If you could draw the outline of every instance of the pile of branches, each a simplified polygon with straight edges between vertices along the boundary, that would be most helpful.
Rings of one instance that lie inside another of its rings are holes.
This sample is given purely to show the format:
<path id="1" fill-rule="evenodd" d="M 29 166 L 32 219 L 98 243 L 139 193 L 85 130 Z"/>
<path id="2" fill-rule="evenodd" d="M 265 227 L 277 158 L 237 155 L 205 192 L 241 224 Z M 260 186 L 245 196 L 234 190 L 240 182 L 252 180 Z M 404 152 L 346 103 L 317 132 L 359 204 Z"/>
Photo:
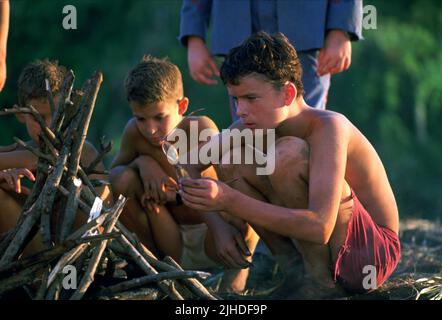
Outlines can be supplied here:
<path id="1" fill-rule="evenodd" d="M 82 166 L 80 159 L 97 97 L 103 78 L 101 73 L 97 72 L 85 82 L 81 90 L 73 90 L 74 74 L 70 71 L 62 86 L 57 107 L 48 80 L 46 86 L 52 113 L 52 122 L 49 127 L 34 106 L 8 108 L 0 111 L 0 115 L 23 113 L 32 115 L 41 127 L 38 148 L 15 138 L 17 143 L 38 157 L 35 182 L 31 192 L 27 198 L 16 226 L 0 237 L 0 298 L 19 288 L 25 290 L 32 299 L 46 299 L 50 300 L 65 299 L 159 299 L 168 298 L 177 300 L 190 299 L 217 299 L 198 281 L 209 275 L 198 271 L 184 271 L 170 256 L 160 260 L 151 252 L 118 220 L 127 200 L 121 194 L 111 207 L 105 207 L 94 188 L 107 183 L 100 180 L 91 180 L 87 177 L 92 174 L 106 174 L 95 169 L 97 165 L 111 149 L 112 145 L 102 141 L 98 156 L 88 167 Z M 45 249 L 31 256 L 22 257 L 24 249 L 39 232 Z M 130 265 L 144 276 L 122 280 L 121 274 Z M 89 221 L 75 231 L 74 224 L 77 212 L 83 212 Z M 74 270 L 75 279 L 66 279 L 65 270 Z"/>

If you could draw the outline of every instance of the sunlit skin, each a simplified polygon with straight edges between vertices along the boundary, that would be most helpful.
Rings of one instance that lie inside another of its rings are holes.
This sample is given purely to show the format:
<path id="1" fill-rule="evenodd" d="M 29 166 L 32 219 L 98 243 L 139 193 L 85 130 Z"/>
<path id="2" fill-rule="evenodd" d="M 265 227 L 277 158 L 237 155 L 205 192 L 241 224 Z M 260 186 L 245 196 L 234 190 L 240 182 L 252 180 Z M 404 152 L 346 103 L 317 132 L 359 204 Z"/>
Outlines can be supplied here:
<path id="1" fill-rule="evenodd" d="M 168 161 L 161 147 L 162 140 L 177 127 L 189 133 L 190 121 L 197 121 L 199 132 L 207 128 L 219 132 L 213 121 L 206 117 L 183 118 L 189 102 L 186 97 L 150 103 L 142 103 L 135 101 L 128 101 L 134 117 L 127 123 L 123 133 L 120 150 L 111 165 L 111 182 L 114 195 L 125 194 L 129 200 L 121 216 L 123 223 L 140 238 L 143 243 L 157 255 L 168 255 L 180 262 L 183 250 L 182 236 L 179 225 L 184 224 L 188 225 L 206 223 L 208 227 L 204 241 L 205 252 L 210 259 L 221 263 L 231 268 L 224 275 L 222 289 L 227 290 L 240 291 L 244 289 L 249 269 L 240 269 L 248 266 L 250 258 L 247 247 L 253 252 L 258 240 L 255 232 L 244 222 L 235 224 L 215 212 L 201 215 L 198 211 L 176 203 L 177 177 L 175 169 Z M 211 167 L 196 175 L 217 179 L 215 168 Z"/>
<path id="2" fill-rule="evenodd" d="M 176 112 L 176 105 L 168 101 L 153 102 L 147 106 L 136 101 L 130 101 L 129 104 L 136 122 L 136 125 L 140 133 L 148 142 L 154 146 L 159 146 L 161 142 L 175 127 L 182 119 L 187 109 L 188 101 L 187 97 L 177 101 L 178 105 L 178 112 Z"/>
<path id="3" fill-rule="evenodd" d="M 222 210 L 253 225 L 279 235 L 296 239 L 298 248 L 302 254 L 317 282 L 331 289 L 334 287 L 330 273 L 329 266 L 336 261 L 338 253 L 346 238 L 347 226 L 351 216 L 352 200 L 348 202 L 351 186 L 375 223 L 398 233 L 399 219 L 395 199 L 382 163 L 372 145 L 350 121 L 338 113 L 315 109 L 307 105 L 302 97 L 298 97 L 295 85 L 289 81 L 280 88 L 276 88 L 261 75 L 252 74 L 240 79 L 238 85 L 227 85 L 228 92 L 237 102 L 238 109 L 237 113 L 241 121 L 231 126 L 241 128 L 276 129 L 276 159 L 275 172 L 268 176 L 256 176 L 255 171 L 249 170 L 245 164 L 228 169 L 237 176 L 241 176 L 268 201 L 264 201 L 221 182 L 207 179 L 183 179 L 180 183 L 183 201 L 187 206 L 202 211 Z M 303 169 L 304 164 L 309 166 Z"/>
<path id="4" fill-rule="evenodd" d="M 235 102 L 237 107 L 237 114 L 245 127 L 253 129 L 274 129 L 284 120 L 293 115 L 294 108 L 287 108 L 288 100 L 283 90 L 277 89 L 268 82 L 264 81 L 263 76 L 257 75 L 250 75 L 243 78 L 238 85 L 227 85 L 228 92 Z"/>
<path id="5" fill-rule="evenodd" d="M 30 99 L 28 104 L 33 106 L 40 114 L 44 120 L 47 126 L 50 127 L 51 121 L 52 121 L 51 110 L 49 102 L 45 99 Z M 38 137 L 41 131 L 40 125 L 38 123 L 31 114 L 23 114 L 22 116 L 25 126 L 26 124 L 27 131 L 31 138 L 34 142 L 38 142 L 39 138 Z M 55 102 L 58 103 L 58 97 Z"/>
<path id="6" fill-rule="evenodd" d="M 30 193 L 29 189 L 22 185 L 21 179 L 25 178 L 31 181 L 35 180 L 34 174 L 38 160 L 36 156 L 29 151 L 20 147 L 17 147 L 13 149 L 5 152 L 0 152 L 0 214 L 0 234 L 1 234 L 13 227 L 21 213 L 22 206 L 26 199 L 26 195 Z M 39 142 L 39 136 L 41 132 L 40 126 L 31 114 L 17 114 L 17 119 L 25 125 L 29 136 L 32 140 L 27 143 L 37 146 Z M 52 120 L 51 109 L 48 99 L 41 99 L 31 99 L 27 101 L 27 105 L 32 105 L 40 114 L 49 128 Z M 97 150 L 91 144 L 86 141 L 84 147 L 81 159 L 81 163 L 86 166 L 92 162 L 98 154 Z M 107 206 L 111 206 L 112 198 L 109 187 L 105 186 L 103 187 L 97 187 L 96 190 Z M 35 238 L 26 248 L 25 255 L 35 253 L 43 249 L 42 243 L 39 239 Z M 80 225 L 86 221 L 85 215 L 81 213 L 77 215 L 76 227 Z M 107 176 L 100 174 L 94 174 L 89 176 L 90 179 L 106 180 Z M 104 170 L 104 165 L 100 162 L 95 168 L 100 171 Z M 54 98 L 56 106 L 58 102 L 57 94 Z"/>
<path id="7" fill-rule="evenodd" d="M 238 114 L 243 125 L 252 124 L 257 128 L 276 128 L 276 137 L 287 136 L 295 136 L 306 140 L 314 153 L 315 157 L 311 158 L 310 171 L 310 192 L 310 204 L 315 214 L 322 213 L 328 218 L 321 218 L 321 224 L 326 224 L 326 229 L 321 231 L 325 237 L 323 241 L 327 242 L 333 229 L 333 222 L 339 202 L 344 181 L 344 177 L 355 190 L 367 208 L 374 215 L 374 219 L 397 233 L 398 227 L 398 216 L 396 204 L 382 164 L 376 152 L 366 138 L 342 115 L 329 111 L 317 110 L 308 106 L 302 97 L 296 98 L 296 87 L 290 83 L 286 84 L 281 90 L 277 90 L 260 76 L 252 75 L 240 79 L 240 84 L 227 86 L 230 95 L 238 101 Z M 376 181 L 377 188 L 367 185 L 366 181 Z M 328 143 L 323 143 L 326 136 Z M 286 225 L 281 229 L 287 229 Z M 305 215 L 300 212 L 299 216 Z"/>

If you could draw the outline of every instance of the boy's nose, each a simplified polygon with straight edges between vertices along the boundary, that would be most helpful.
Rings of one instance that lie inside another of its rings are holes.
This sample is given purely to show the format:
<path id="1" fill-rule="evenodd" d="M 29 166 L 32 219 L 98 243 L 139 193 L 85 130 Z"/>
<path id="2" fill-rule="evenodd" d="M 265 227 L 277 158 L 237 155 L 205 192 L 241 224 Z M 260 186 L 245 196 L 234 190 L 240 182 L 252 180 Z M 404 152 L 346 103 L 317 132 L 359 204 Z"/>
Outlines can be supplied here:
<path id="1" fill-rule="evenodd" d="M 236 104 L 236 112 L 237 116 L 241 118 L 246 116 L 247 114 L 246 109 L 244 104 L 239 101 L 237 101 Z"/>
<path id="2" fill-rule="evenodd" d="M 145 127 L 145 132 L 149 134 L 149 135 L 153 135 L 157 130 L 156 126 L 148 124 L 146 124 Z"/>

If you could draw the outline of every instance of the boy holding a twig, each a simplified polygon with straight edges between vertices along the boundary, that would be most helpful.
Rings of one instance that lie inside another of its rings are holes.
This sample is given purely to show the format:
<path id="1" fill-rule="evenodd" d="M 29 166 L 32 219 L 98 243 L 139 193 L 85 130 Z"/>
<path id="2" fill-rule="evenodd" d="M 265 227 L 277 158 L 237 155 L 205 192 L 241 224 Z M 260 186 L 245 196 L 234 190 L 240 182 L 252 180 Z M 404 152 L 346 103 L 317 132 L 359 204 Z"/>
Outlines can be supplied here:
<path id="1" fill-rule="evenodd" d="M 222 182 L 208 179 L 185 179 L 180 182 L 183 202 L 188 206 L 197 210 L 210 212 L 220 210 L 249 222 L 275 255 L 286 255 L 289 262 L 291 249 L 301 253 L 307 275 L 292 286 L 291 298 L 310 298 L 331 297 L 342 289 L 352 292 L 365 292 L 380 286 L 394 271 L 400 259 L 399 224 L 398 208 L 383 165 L 375 149 L 359 130 L 344 116 L 336 112 L 314 109 L 304 102 L 300 63 L 295 50 L 283 34 L 271 35 L 261 32 L 250 37 L 239 46 L 231 50 L 221 68 L 221 77 L 237 106 L 237 111 L 240 121 L 233 125 L 240 128 L 275 130 L 276 141 L 273 149 L 267 146 L 267 159 L 273 159 L 275 171 L 265 176 L 257 176 L 254 165 L 227 165 L 222 168 L 226 173 L 244 178 L 234 188 Z M 291 247 L 284 242 L 283 238 L 290 239 Z"/>
<path id="2" fill-rule="evenodd" d="M 177 195 L 177 170 L 168 160 L 163 148 L 167 137 L 176 129 L 181 129 L 188 134 L 192 123 L 196 123 L 199 131 L 210 129 L 217 134 L 218 129 L 212 120 L 207 117 L 184 117 L 189 101 L 184 95 L 182 77 L 178 67 L 167 60 L 146 56 L 129 73 L 125 81 L 125 88 L 128 102 L 134 117 L 127 124 L 124 130 L 120 149 L 111 166 L 111 183 L 114 194 L 122 194 L 130 199 L 121 217 L 122 222 L 138 236 L 143 243 L 160 256 L 168 255 L 180 262 L 183 268 L 206 268 L 223 265 L 227 268 L 223 279 L 222 290 L 240 292 L 245 288 L 251 256 L 256 245 L 258 238 L 250 226 L 239 219 L 231 219 L 216 212 L 206 215 L 200 215 L 197 211 L 181 204 Z M 201 175 L 216 179 L 216 173 L 213 167 L 208 167 Z"/>

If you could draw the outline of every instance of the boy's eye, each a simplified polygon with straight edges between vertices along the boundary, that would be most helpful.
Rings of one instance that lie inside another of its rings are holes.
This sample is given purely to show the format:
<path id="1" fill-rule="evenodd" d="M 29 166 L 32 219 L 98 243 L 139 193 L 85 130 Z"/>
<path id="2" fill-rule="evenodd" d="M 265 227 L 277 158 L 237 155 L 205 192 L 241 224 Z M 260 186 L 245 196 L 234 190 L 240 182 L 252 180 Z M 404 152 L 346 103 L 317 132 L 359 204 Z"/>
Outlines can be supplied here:
<path id="1" fill-rule="evenodd" d="M 248 96 L 247 99 L 250 100 L 254 100 L 258 97 L 252 96 Z"/>
<path id="2" fill-rule="evenodd" d="M 158 121 L 160 121 L 164 119 L 166 117 L 162 115 L 157 115 L 157 117 L 156 115 L 154 119 Z"/>
<path id="3" fill-rule="evenodd" d="M 144 121 L 144 118 L 136 117 L 136 120 L 139 121 Z"/>

